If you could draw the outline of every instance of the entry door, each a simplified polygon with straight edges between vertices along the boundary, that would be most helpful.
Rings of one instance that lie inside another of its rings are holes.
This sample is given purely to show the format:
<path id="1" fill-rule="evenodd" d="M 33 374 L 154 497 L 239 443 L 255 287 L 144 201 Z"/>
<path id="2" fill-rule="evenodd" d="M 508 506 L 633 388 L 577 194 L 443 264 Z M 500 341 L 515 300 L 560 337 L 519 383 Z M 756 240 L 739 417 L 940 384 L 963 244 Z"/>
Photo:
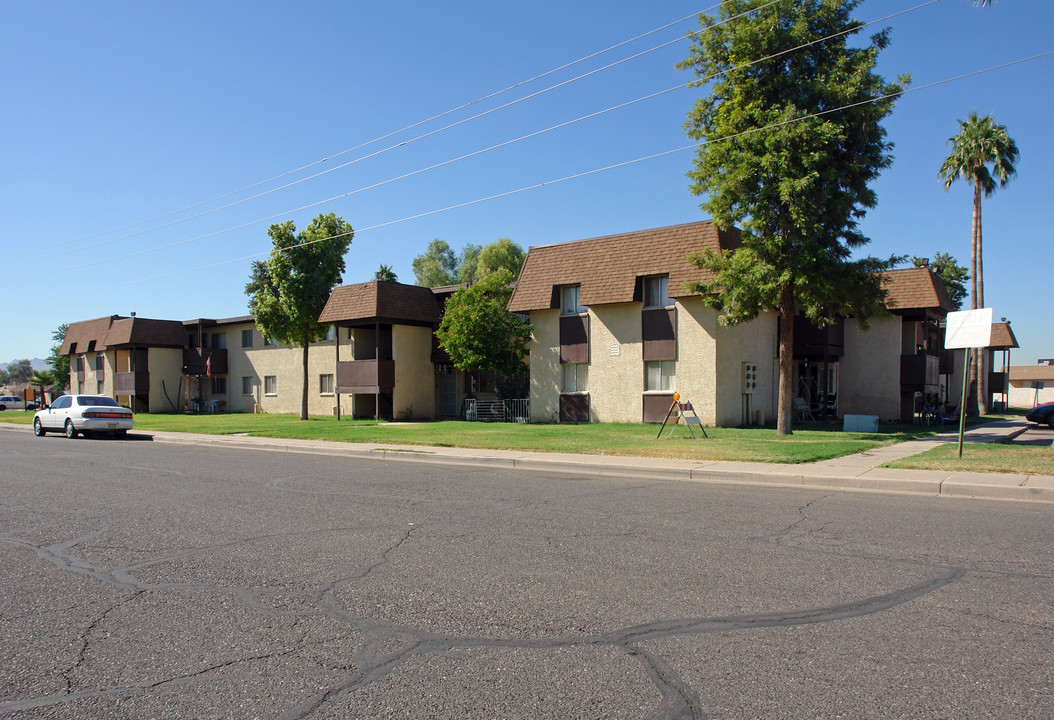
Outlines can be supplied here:
<path id="1" fill-rule="evenodd" d="M 458 417 L 457 389 L 457 375 L 453 373 L 446 373 L 441 376 L 441 412 L 444 417 Z"/>

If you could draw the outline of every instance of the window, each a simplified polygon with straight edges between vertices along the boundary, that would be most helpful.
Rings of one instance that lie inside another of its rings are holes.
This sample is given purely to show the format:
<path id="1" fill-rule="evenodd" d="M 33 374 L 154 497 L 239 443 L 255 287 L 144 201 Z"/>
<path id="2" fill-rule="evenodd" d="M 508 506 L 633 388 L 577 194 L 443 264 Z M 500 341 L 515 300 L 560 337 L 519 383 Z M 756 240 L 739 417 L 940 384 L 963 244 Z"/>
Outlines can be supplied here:
<path id="1" fill-rule="evenodd" d="M 674 304 L 674 301 L 668 297 L 668 276 L 657 276 L 644 278 L 644 303 L 645 307 L 666 307 Z"/>
<path id="2" fill-rule="evenodd" d="M 334 341 L 336 336 L 335 331 L 335 326 L 330 325 L 327 330 L 325 336 L 321 339 L 324 341 Z"/>
<path id="3" fill-rule="evenodd" d="M 333 374 L 323 374 L 318 377 L 320 378 L 319 389 L 320 394 L 325 395 L 333 395 L 333 382 L 334 378 Z"/>
<path id="4" fill-rule="evenodd" d="M 241 379 L 242 395 L 253 395 L 253 379 L 250 375 L 249 377 L 242 377 Z"/>
<path id="5" fill-rule="evenodd" d="M 213 377 L 211 380 L 211 395 L 226 395 L 227 391 L 226 384 L 226 377 Z"/>
<path id="6" fill-rule="evenodd" d="M 105 386 L 104 379 L 100 377 L 97 381 L 97 390 L 96 390 L 98 394 L 103 394 L 105 391 Z"/>
<path id="7" fill-rule="evenodd" d="M 225 333 L 213 333 L 211 337 L 211 349 L 226 349 L 226 344 Z"/>
<path id="8" fill-rule="evenodd" d="M 586 392 L 588 388 L 588 363 L 576 363 L 574 364 L 565 364 L 561 365 L 562 382 L 561 386 L 564 393 L 582 392 Z"/>
<path id="9" fill-rule="evenodd" d="M 674 391 L 676 386 L 675 379 L 675 361 L 650 361 L 645 363 L 645 391 Z"/>
<path id="10" fill-rule="evenodd" d="M 561 287 L 561 314 L 567 315 L 582 314 L 587 312 L 587 308 L 579 304 L 580 285 L 571 285 Z"/>
<path id="11" fill-rule="evenodd" d="M 264 391 L 265 395 L 277 395 L 277 380 L 276 376 L 265 376 L 264 381 Z"/>
<path id="12" fill-rule="evenodd" d="M 241 348 L 252 348 L 253 344 L 253 332 L 251 328 L 246 330 L 242 330 L 241 335 Z"/>
<path id="13" fill-rule="evenodd" d="M 102 353 L 98 353 L 95 357 L 95 369 L 96 373 L 104 372 L 105 366 L 105 355 Z"/>

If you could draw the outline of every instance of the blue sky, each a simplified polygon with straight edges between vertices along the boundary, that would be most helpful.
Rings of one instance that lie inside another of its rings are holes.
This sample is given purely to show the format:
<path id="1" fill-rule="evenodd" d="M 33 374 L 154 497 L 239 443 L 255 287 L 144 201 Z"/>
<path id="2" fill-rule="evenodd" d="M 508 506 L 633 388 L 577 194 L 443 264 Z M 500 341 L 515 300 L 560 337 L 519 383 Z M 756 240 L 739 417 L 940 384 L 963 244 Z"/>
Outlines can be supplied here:
<path id="1" fill-rule="evenodd" d="M 382 262 L 412 283 L 411 261 L 436 237 L 457 248 L 508 236 L 524 247 L 705 219 L 685 177 L 694 156 L 681 127 L 698 90 L 680 89 L 478 154 L 481 150 L 680 85 L 691 78 L 673 66 L 688 53 L 684 34 L 699 27 L 694 18 L 384 140 L 334 156 L 713 6 L 715 2 L 533 2 L 259 2 L 105 3 L 5 3 L 0 6 L 0 102 L 0 196 L 7 228 L 0 243 L 5 309 L 0 315 L 0 361 L 48 355 L 52 332 L 60 323 L 116 314 L 183 320 L 244 315 L 250 263 L 270 250 L 267 224 L 292 219 L 301 228 L 320 212 L 335 212 L 356 228 L 344 282 L 368 281 Z M 1054 180 L 1054 145 L 1048 123 L 1054 115 L 1054 55 L 939 85 L 935 83 L 1054 50 L 1054 4 L 1003 0 L 984 10 L 967 0 L 940 0 L 879 24 L 892 29 L 891 46 L 881 55 L 879 72 L 888 78 L 910 72 L 915 90 L 904 96 L 886 123 L 896 160 L 875 184 L 879 204 L 864 220 L 871 255 L 951 253 L 968 267 L 972 192 L 961 183 L 945 193 L 936 175 L 960 119 L 973 109 L 1006 125 L 1022 151 L 1016 179 L 984 203 L 985 297 L 995 316 L 1010 318 L 1022 348 L 1011 357 L 1015 365 L 1054 357 L 1054 325 L 1050 318 L 1052 248 L 1047 211 Z M 921 1 L 867 0 L 855 14 L 867 22 L 913 7 Z M 312 167 L 206 205 L 197 204 L 314 163 Z M 471 116 L 564 82 L 562 86 L 469 121 Z M 275 188 L 352 160 L 357 162 L 285 188 Z M 571 176 L 655 155 L 661 156 L 555 183 Z M 599 68 L 672 41 L 669 45 L 592 74 Z M 457 126 L 414 140 L 453 122 Z"/>

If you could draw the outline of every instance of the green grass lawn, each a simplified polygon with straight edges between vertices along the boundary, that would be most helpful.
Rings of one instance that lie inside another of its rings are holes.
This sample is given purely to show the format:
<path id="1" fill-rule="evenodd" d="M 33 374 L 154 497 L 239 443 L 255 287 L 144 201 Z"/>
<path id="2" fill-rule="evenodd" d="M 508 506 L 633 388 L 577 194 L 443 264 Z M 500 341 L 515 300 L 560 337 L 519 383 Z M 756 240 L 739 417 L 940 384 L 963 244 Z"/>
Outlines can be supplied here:
<path id="1" fill-rule="evenodd" d="M 958 443 L 949 443 L 923 453 L 883 465 L 888 468 L 981 472 L 1054 475 L 1054 449 L 1049 446 L 1035 446 L 1007 444 L 964 443 L 962 459 L 958 454 Z"/>
<path id="2" fill-rule="evenodd" d="M 882 425 L 878 434 L 840 432 L 838 424 L 797 423 L 791 436 L 778 436 L 774 426 L 741 428 L 707 428 L 708 438 L 692 439 L 683 424 L 657 438 L 658 426 L 639 424 L 596 424 L 580 425 L 493 423 L 450 421 L 414 423 L 383 422 L 314 417 L 302 422 L 294 415 L 268 414 L 218 414 L 214 415 L 136 414 L 136 429 L 211 434 L 243 434 L 252 436 L 405 446 L 412 445 L 667 458 L 782 463 L 809 463 L 850 454 L 943 431 L 948 432 L 958 428 L 947 425 L 933 429 L 912 425 Z M 1051 449 L 1011 445 L 983 445 L 967 443 L 962 460 L 958 459 L 956 443 L 888 465 L 899 468 L 1054 474 L 1054 454 Z M 31 425 L 33 412 L 9 411 L 0 414 L 0 422 Z M 988 417 L 998 419 L 1014 414 Z M 982 421 L 971 418 L 971 425 Z"/>
<path id="3" fill-rule="evenodd" d="M 657 438 L 658 426 L 638 424 L 599 424 L 577 425 L 497 423 L 475 423 L 456 421 L 417 423 L 382 422 L 315 417 L 303 422 L 294 415 L 219 414 L 215 415 L 136 414 L 136 429 L 213 434 L 246 434 L 251 436 L 397 445 L 413 445 L 689 459 L 751 461 L 781 463 L 805 463 L 841 456 L 929 434 L 916 426 L 891 426 L 876 434 L 841 432 L 838 425 L 804 424 L 796 426 L 793 436 L 778 436 L 774 428 L 707 428 L 708 438 L 692 439 L 683 424 Z M 33 413 L 9 412 L 0 421 L 31 424 Z"/>

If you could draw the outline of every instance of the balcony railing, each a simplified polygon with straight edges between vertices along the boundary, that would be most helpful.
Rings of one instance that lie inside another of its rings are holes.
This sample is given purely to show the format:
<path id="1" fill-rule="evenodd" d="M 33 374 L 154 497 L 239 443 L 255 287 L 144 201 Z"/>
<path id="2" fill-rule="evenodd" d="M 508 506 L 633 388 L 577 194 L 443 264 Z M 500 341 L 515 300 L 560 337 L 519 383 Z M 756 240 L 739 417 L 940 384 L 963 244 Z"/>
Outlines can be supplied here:
<path id="1" fill-rule="evenodd" d="M 915 355 L 902 355 L 900 359 L 901 369 L 901 391 L 922 391 L 933 392 L 939 384 L 940 358 L 922 352 Z"/>
<path id="2" fill-rule="evenodd" d="M 190 375 L 224 375 L 228 373 L 228 351 L 224 349 L 203 348 L 203 349 L 192 348 L 183 350 L 183 374 Z"/>
<path id="3" fill-rule="evenodd" d="M 825 328 L 819 328 L 804 316 L 794 317 L 793 352 L 795 358 L 822 358 L 825 354 L 833 360 L 840 358 L 844 353 L 844 334 L 845 320 L 840 318 Z M 827 334 L 825 343 L 825 329 Z"/>
<path id="4" fill-rule="evenodd" d="M 395 380 L 394 360 L 357 360 L 337 362 L 337 392 L 344 394 L 372 394 L 389 392 L 394 388 Z"/>
<path id="5" fill-rule="evenodd" d="M 119 372 L 115 374 L 115 395 L 135 395 L 149 392 L 149 372 L 145 371 L 139 371 L 137 372 Z"/>

